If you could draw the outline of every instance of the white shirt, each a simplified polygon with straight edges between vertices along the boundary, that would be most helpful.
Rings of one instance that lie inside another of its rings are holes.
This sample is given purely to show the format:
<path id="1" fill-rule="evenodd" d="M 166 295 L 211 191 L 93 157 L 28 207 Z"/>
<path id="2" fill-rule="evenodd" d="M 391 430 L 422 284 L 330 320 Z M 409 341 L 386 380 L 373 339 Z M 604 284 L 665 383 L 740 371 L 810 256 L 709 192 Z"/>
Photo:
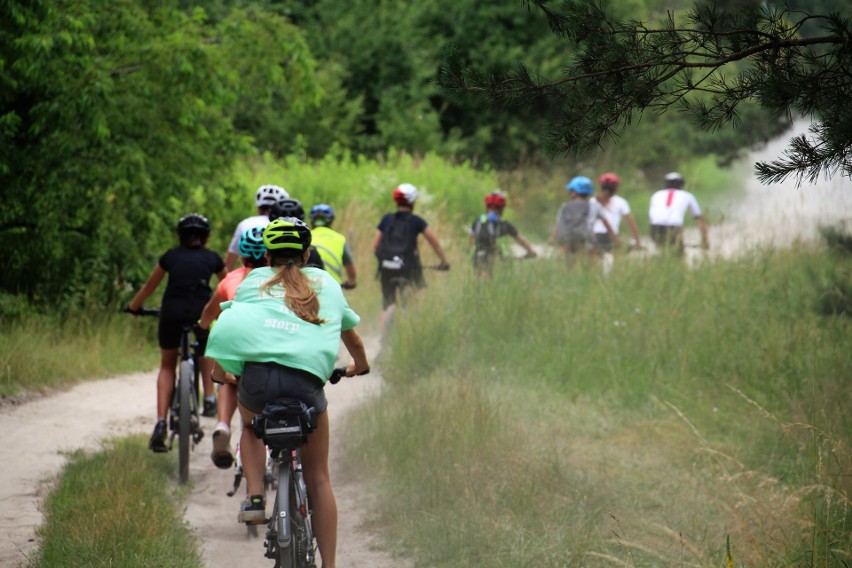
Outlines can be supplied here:
<path id="1" fill-rule="evenodd" d="M 687 191 L 679 189 L 662 189 L 654 193 L 650 201 L 649 218 L 651 225 L 673 226 L 682 227 L 686 211 L 689 210 L 694 218 L 702 215 L 701 210 L 694 196 Z"/>
<path id="2" fill-rule="evenodd" d="M 228 252 L 240 256 L 238 247 L 241 236 L 248 230 L 257 227 L 265 228 L 270 222 L 267 215 L 257 215 L 245 219 L 238 224 L 228 248 Z"/>
<path id="3" fill-rule="evenodd" d="M 626 200 L 617 195 L 612 195 L 606 205 L 601 204 L 603 208 L 604 215 L 611 226 L 615 234 L 619 234 L 619 229 L 620 223 L 623 217 L 631 213 L 631 210 Z M 594 226 L 594 232 L 597 234 L 607 234 L 607 230 L 602 221 L 596 219 Z M 599 203 L 594 197 L 592 201 Z"/>

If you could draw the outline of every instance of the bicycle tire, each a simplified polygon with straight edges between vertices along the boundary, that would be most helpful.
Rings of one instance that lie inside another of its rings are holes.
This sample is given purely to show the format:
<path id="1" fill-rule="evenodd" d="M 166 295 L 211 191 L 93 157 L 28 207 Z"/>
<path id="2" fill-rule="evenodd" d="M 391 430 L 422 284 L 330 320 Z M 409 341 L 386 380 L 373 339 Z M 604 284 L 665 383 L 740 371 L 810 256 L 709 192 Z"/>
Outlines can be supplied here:
<path id="1" fill-rule="evenodd" d="M 192 423 L 191 419 L 192 409 L 191 405 L 193 365 L 191 360 L 181 361 L 178 378 L 179 398 L 178 443 L 179 451 L 179 477 L 180 483 L 186 483 L 189 478 L 189 466 L 190 440 L 192 432 Z"/>

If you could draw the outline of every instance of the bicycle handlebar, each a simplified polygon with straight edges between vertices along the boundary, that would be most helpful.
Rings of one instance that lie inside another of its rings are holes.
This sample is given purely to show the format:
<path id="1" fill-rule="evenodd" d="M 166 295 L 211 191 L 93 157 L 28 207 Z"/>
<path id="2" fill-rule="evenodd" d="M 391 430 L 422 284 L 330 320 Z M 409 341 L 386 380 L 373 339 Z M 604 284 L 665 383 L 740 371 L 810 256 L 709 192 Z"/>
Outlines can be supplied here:
<path id="1" fill-rule="evenodd" d="M 125 307 L 122 311 L 126 313 L 129 313 L 135 316 L 153 316 L 158 317 L 162 314 L 160 308 L 149 308 L 141 307 L 135 311 L 131 310 L 129 307 Z"/>
<path id="2" fill-rule="evenodd" d="M 330 384 L 336 384 L 345 376 L 346 368 L 344 367 L 339 367 L 334 369 L 329 379 Z M 368 370 L 358 374 L 358 376 L 365 375 L 369 373 L 369 368 Z"/>

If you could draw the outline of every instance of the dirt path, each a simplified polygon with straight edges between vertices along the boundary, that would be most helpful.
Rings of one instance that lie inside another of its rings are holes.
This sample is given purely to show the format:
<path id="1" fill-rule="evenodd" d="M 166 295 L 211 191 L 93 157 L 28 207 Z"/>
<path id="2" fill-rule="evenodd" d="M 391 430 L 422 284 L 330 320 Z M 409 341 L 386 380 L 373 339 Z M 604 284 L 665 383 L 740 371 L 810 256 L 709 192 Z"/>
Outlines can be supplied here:
<path id="1" fill-rule="evenodd" d="M 103 438 L 149 432 L 155 385 L 154 371 L 81 384 L 68 391 L 13 407 L 0 408 L 0 429 L 5 435 L 0 449 L 0 525 L 0 567 L 20 566 L 38 549 L 34 531 L 43 519 L 39 508 L 49 489 L 50 482 L 65 464 L 66 453 L 78 449 L 97 450 Z M 210 433 L 216 422 L 211 418 L 203 418 L 206 437 L 192 455 L 191 466 L 192 489 L 185 516 L 201 537 L 205 564 L 209 567 L 270 566 L 271 562 L 263 557 L 261 538 L 247 538 L 247 530 L 236 522 L 239 497 L 226 497 L 233 481 L 232 471 L 216 469 L 210 460 Z M 347 379 L 327 390 L 333 438 L 337 444 L 332 449 L 332 474 L 340 512 L 339 527 L 338 561 L 341 566 L 377 568 L 406 565 L 375 549 L 376 538 L 364 530 L 362 524 L 369 509 L 369 499 L 361 485 L 346 474 L 336 457 L 345 438 L 344 430 L 347 412 L 379 393 L 382 381 L 378 372 L 364 377 Z M 369 353 L 374 354 L 374 342 L 368 342 Z"/>

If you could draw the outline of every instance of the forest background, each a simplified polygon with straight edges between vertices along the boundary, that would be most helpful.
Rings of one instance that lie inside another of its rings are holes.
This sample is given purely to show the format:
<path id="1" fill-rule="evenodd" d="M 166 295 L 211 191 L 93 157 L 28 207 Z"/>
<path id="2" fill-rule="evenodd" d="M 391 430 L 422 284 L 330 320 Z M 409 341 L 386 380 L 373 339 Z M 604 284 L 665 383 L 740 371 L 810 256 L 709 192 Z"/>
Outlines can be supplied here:
<path id="1" fill-rule="evenodd" d="M 0 179 L 4 206 L 0 212 L 0 245 L 7 269 L 0 275 L 0 317 L 12 317 L 30 309 L 114 310 L 142 283 L 159 255 L 174 243 L 175 220 L 193 210 L 209 216 L 214 228 L 210 247 L 223 252 L 235 222 L 252 213 L 252 193 L 262 182 L 282 185 L 307 206 L 327 201 L 341 212 L 357 201 L 357 220 L 342 214 L 337 228 L 371 227 L 388 204 L 388 192 L 404 180 L 424 188 L 450 222 L 465 221 L 480 210 L 482 195 L 498 186 L 509 191 L 511 209 L 522 229 L 537 237 L 545 235 L 569 177 L 616 169 L 625 181 L 621 190 L 639 209 L 667 170 L 682 170 L 693 190 L 720 191 L 737 185 L 716 169 L 786 129 L 791 117 L 770 116 L 754 103 L 740 105 L 739 127 L 705 133 L 680 112 L 646 113 L 617 140 L 596 152 L 567 159 L 542 152 L 549 117 L 547 109 L 497 109 L 469 96 L 440 89 L 435 81 L 446 52 L 483 70 L 511 67 L 521 61 L 543 77 L 558 73 L 572 48 L 549 31 L 541 14 L 522 3 L 431 0 L 413 4 L 354 0 L 343 11 L 335 1 L 169 2 L 120 1 L 108 3 L 48 0 L 4 3 L 0 32 Z M 684 12 L 691 3 L 633 0 L 612 5 L 614 17 L 646 20 Z M 810 12 L 838 9 L 837 2 L 808 2 Z"/>

